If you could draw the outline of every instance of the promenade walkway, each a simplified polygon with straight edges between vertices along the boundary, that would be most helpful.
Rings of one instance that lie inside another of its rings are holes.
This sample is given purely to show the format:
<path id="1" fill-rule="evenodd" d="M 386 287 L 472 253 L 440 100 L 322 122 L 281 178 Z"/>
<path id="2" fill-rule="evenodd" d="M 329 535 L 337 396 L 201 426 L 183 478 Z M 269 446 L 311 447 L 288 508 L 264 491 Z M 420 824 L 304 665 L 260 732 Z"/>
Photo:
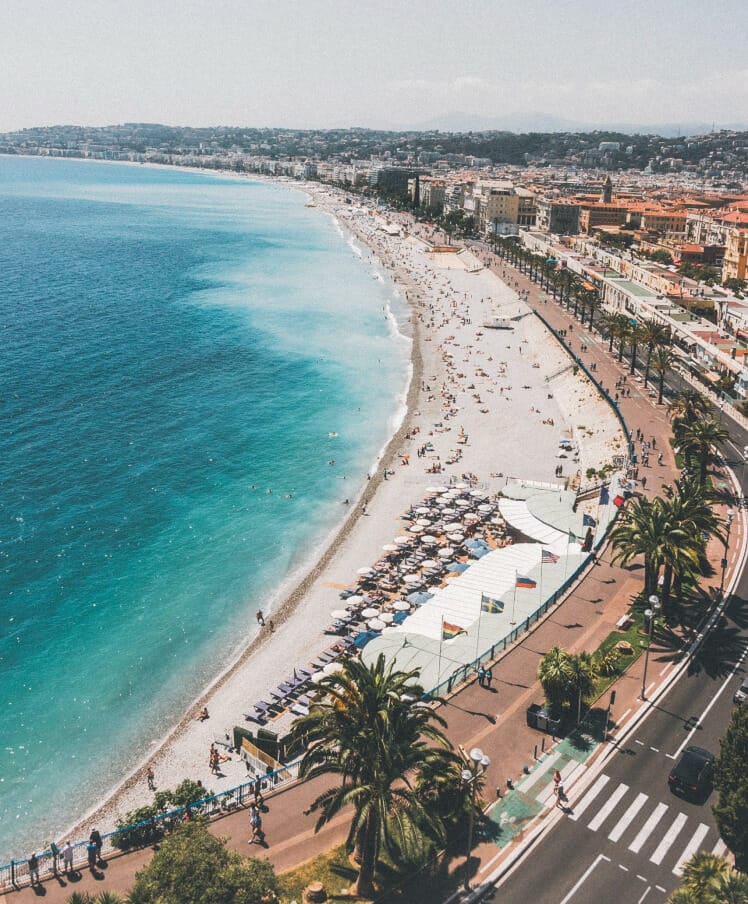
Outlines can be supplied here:
<path id="1" fill-rule="evenodd" d="M 642 568 L 612 566 L 609 549 L 602 549 L 597 565 L 591 563 L 572 593 L 493 665 L 493 687 L 484 689 L 475 681 L 457 690 L 444 707 L 450 739 L 468 750 L 477 745 L 491 758 L 483 796 L 495 802 L 488 816 L 498 830 L 489 839 L 478 838 L 468 867 L 472 882 L 484 880 L 521 839 L 532 821 L 547 814 L 552 806 L 551 775 L 555 767 L 568 774 L 582 758 L 592 756 L 599 741 L 592 735 L 585 751 L 567 741 L 559 743 L 547 759 L 536 762 L 533 754 L 545 736 L 526 726 L 526 706 L 543 701 L 536 677 L 538 663 L 547 650 L 556 644 L 570 651 L 594 650 L 615 626 L 643 585 Z M 244 854 L 269 858 L 278 873 L 287 870 L 345 840 L 348 823 L 343 816 L 317 834 L 313 830 L 315 817 L 303 813 L 326 783 L 319 781 L 289 787 L 268 798 L 269 809 L 263 820 L 268 849 L 249 845 L 248 812 L 241 810 L 212 823 L 211 832 L 227 838 L 229 847 Z M 529 290 L 529 301 L 555 329 L 566 329 L 574 355 L 584 343 L 583 362 L 596 365 L 596 376 L 608 388 L 628 369 L 608 354 L 606 341 L 591 333 L 551 300 L 523 275 L 499 261 L 494 269 L 516 290 Z M 672 484 L 677 474 L 669 441 L 670 427 L 664 406 L 658 406 L 630 375 L 631 396 L 619 400 L 622 412 L 632 434 L 639 428 L 655 447 L 649 466 L 640 468 L 640 478 L 646 474 L 646 495 L 656 495 L 664 484 Z M 76 881 L 48 879 L 39 890 L 25 888 L 7 895 L 8 902 L 28 902 L 42 895 L 49 903 L 64 902 L 74 890 L 95 894 L 105 890 L 124 893 L 132 884 L 136 872 L 152 857 L 151 848 L 112 858 L 95 878 L 85 869 Z M 611 728 L 629 720 L 646 704 L 639 700 L 643 665 L 642 656 L 615 685 L 617 697 L 611 716 Z M 652 682 L 665 681 L 676 666 L 687 637 L 671 635 L 664 644 L 655 643 L 648 663 Z M 742 519 L 738 518 L 732 529 L 727 581 L 735 568 L 744 541 Z M 709 558 L 716 565 L 724 554 L 720 544 L 711 542 Z M 464 876 L 464 857 L 454 858 L 455 875 Z M 713 591 L 719 586 L 720 568 L 708 583 Z M 658 452 L 663 451 L 663 464 L 657 464 Z M 508 778 L 516 790 L 507 790 Z"/>

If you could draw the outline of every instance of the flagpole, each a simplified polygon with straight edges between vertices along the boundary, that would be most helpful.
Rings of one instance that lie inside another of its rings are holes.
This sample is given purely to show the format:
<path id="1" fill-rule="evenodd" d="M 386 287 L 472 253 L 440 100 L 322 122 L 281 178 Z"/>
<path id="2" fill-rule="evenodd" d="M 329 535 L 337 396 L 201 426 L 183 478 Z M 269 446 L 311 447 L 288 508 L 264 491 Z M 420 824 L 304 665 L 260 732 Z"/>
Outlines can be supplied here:
<path id="1" fill-rule="evenodd" d="M 479 653 L 480 635 L 480 630 L 483 607 L 483 593 L 481 590 L 481 597 L 479 609 L 479 614 L 477 634 L 476 641 L 476 651 L 475 658 L 477 661 Z"/>
<path id="2" fill-rule="evenodd" d="M 565 558 L 564 579 L 565 583 L 567 576 L 569 556 L 570 554 L 569 547 L 571 540 L 572 533 L 569 530 L 567 538 L 567 546 Z"/>
<path id="3" fill-rule="evenodd" d="M 517 591 L 517 572 L 515 568 L 515 579 L 513 600 L 512 609 L 512 614 L 510 624 L 514 625 L 516 624 L 515 617 L 516 589 Z"/>
<path id="4" fill-rule="evenodd" d="M 440 639 L 439 652 L 438 663 L 437 686 L 440 686 L 441 672 L 442 649 L 444 634 L 444 617 L 442 613 L 441 620 Z"/>

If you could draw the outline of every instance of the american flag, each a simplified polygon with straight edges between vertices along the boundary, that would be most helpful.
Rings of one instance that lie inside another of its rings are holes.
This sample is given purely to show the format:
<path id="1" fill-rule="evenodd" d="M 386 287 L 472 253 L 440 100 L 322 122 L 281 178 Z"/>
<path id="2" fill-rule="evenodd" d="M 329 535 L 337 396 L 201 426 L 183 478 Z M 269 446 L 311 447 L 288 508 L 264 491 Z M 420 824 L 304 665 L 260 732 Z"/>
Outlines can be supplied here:
<path id="1" fill-rule="evenodd" d="M 553 564 L 559 562 L 559 556 L 553 553 L 549 550 L 543 549 L 541 557 L 541 564 Z"/>

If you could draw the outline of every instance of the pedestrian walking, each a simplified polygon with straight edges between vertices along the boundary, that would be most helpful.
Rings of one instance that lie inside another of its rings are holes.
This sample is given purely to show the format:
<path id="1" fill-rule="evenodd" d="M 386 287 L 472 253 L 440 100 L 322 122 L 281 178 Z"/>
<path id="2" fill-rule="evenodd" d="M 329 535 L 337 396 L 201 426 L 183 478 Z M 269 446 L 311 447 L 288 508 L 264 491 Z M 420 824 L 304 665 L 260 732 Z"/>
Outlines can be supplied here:
<path id="1" fill-rule="evenodd" d="M 265 834 L 262 828 L 262 817 L 259 808 L 255 808 L 252 804 L 250 814 L 250 823 L 252 830 L 252 836 L 248 843 L 255 843 L 264 844 Z"/>
<path id="2" fill-rule="evenodd" d="M 262 779 L 258 776 L 255 781 L 253 787 L 253 791 L 254 805 L 259 809 L 263 807 L 264 801 L 262 793 Z"/>
<path id="3" fill-rule="evenodd" d="M 558 808 L 562 808 L 565 800 L 565 794 L 563 782 L 560 779 L 555 788 L 556 800 L 555 806 Z"/>
<path id="4" fill-rule="evenodd" d="M 644 474 L 641 479 L 641 485 L 643 490 L 646 489 L 647 478 Z"/>
<path id="5" fill-rule="evenodd" d="M 147 782 L 148 790 L 152 791 L 156 791 L 155 780 L 155 775 L 153 769 L 149 766 L 146 773 Z"/>
<path id="6" fill-rule="evenodd" d="M 556 769 L 553 776 L 554 788 L 554 793 L 556 793 L 558 786 L 562 779 L 560 771 Z"/>
<path id="7" fill-rule="evenodd" d="M 101 835 L 97 829 L 93 829 L 90 835 L 90 841 L 95 845 L 96 862 L 100 862 L 102 858 L 101 854 L 103 846 L 103 841 Z"/>
<path id="8" fill-rule="evenodd" d="M 62 855 L 64 872 L 66 876 L 73 872 L 73 867 L 74 849 L 70 841 L 67 839 L 62 849 Z"/>
<path id="9" fill-rule="evenodd" d="M 261 609 L 257 611 L 256 615 L 256 619 L 258 623 L 260 626 L 264 626 L 265 622 L 264 615 Z"/>
<path id="10" fill-rule="evenodd" d="M 493 676 L 491 668 L 487 668 L 489 669 L 485 670 L 484 681 L 485 682 L 484 686 L 490 689 L 492 684 Z"/>
<path id="11" fill-rule="evenodd" d="M 39 869 L 39 861 L 35 852 L 33 852 L 29 858 L 28 863 L 29 877 L 31 885 L 40 884 Z"/>
<path id="12" fill-rule="evenodd" d="M 659 452 L 658 457 L 658 465 L 662 465 L 663 463 L 663 452 Z"/>

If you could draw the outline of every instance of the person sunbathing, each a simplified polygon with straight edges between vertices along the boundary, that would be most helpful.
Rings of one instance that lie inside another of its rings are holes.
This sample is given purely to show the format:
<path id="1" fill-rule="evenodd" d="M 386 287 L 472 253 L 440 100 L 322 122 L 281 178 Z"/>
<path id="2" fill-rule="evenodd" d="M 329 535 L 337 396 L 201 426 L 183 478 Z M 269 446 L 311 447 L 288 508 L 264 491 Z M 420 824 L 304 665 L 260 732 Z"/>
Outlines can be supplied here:
<path id="1" fill-rule="evenodd" d="M 209 713 L 207 707 L 203 707 L 202 709 L 196 718 L 196 720 L 202 722 L 209 719 Z"/>

